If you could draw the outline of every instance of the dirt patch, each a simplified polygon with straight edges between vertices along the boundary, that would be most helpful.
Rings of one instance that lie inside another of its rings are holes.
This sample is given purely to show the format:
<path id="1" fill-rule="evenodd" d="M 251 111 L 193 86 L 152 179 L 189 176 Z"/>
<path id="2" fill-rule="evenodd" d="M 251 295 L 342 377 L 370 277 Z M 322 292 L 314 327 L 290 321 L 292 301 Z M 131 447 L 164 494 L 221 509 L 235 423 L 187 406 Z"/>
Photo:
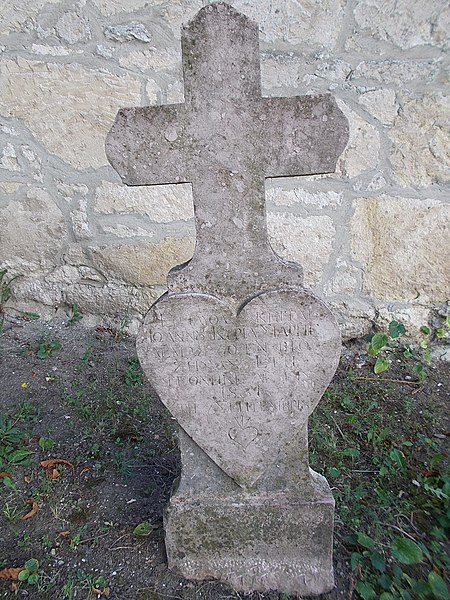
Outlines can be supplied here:
<path id="1" fill-rule="evenodd" d="M 11 484 L 0 486 L 0 568 L 24 566 L 30 559 L 38 560 L 38 581 L 18 583 L 0 579 L 0 598 L 83 599 L 102 597 L 125 600 L 241 598 L 239 594 L 217 582 L 190 582 L 167 570 L 161 517 L 180 467 L 176 438 L 176 425 L 143 376 L 135 359 L 134 339 L 110 329 L 86 329 L 79 323 L 67 327 L 67 322 L 31 323 L 20 320 L 8 323 L 0 340 L 1 379 L 0 398 L 0 435 L 7 436 L 7 425 L 15 430 L 8 439 L 19 460 L 3 455 L 3 463 Z M 380 379 L 372 373 L 373 362 L 364 352 L 364 345 L 347 346 L 336 377 L 311 421 L 311 465 L 328 477 L 337 501 L 335 563 L 336 589 L 323 597 L 332 600 L 364 596 L 361 582 L 377 591 L 375 577 L 389 571 L 389 555 L 381 549 L 404 532 L 419 545 L 431 540 L 440 547 L 429 560 L 426 555 L 410 577 L 427 582 L 428 589 L 422 597 L 409 590 L 411 598 L 430 597 L 428 577 L 432 569 L 443 578 L 448 567 L 440 556 L 446 542 L 433 538 L 434 521 L 445 512 L 438 492 L 422 502 L 415 496 L 433 476 L 438 491 L 447 455 L 449 377 L 446 363 L 433 364 L 423 385 L 416 384 L 402 360 Z M 363 532 L 379 545 L 386 570 L 373 574 L 369 567 L 374 558 L 356 535 Z M 289 595 L 274 593 L 248 595 L 251 599 L 287 600 Z M 139 536 L 132 532 L 141 523 L 151 524 L 149 535 Z M 52 459 L 68 460 L 46 469 L 39 463 Z M 23 521 L 35 502 L 38 512 Z M 414 513 L 414 518 L 402 513 L 409 507 Z M 392 591 L 398 587 L 392 575 Z"/>

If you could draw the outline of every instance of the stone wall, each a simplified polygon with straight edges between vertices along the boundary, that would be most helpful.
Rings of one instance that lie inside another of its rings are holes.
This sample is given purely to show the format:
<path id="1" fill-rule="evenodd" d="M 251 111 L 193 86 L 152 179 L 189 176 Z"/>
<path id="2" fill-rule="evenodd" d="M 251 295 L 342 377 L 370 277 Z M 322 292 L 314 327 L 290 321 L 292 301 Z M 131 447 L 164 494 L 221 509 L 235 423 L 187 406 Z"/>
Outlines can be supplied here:
<path id="1" fill-rule="evenodd" d="M 15 281 L 12 305 L 50 316 L 76 302 L 88 320 L 135 325 L 153 301 L 164 291 L 166 271 L 192 255 L 194 244 L 191 189 L 188 184 L 126 188 L 107 162 L 103 142 L 119 107 L 183 102 L 179 27 L 208 2 L 199 0 L 11 0 L 0 7 L 0 266 L 23 276 Z M 397 318 L 414 330 L 443 308 L 449 294 L 448 186 L 450 166 L 448 135 L 449 100 L 445 95 L 449 14 L 446 0 L 234 0 L 229 3 L 260 23 L 263 94 L 271 97 L 332 92 L 350 121 L 350 140 L 334 175 L 267 180 L 268 226 L 273 247 L 282 257 L 303 263 L 307 284 L 336 309 L 346 338 L 368 332 L 374 323 Z"/>

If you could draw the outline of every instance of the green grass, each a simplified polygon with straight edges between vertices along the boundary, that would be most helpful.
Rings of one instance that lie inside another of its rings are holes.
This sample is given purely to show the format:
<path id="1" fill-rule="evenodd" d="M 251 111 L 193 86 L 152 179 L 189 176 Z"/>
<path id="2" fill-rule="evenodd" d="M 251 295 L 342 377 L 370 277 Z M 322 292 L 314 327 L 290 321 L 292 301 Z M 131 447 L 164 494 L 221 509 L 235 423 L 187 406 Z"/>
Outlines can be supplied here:
<path id="1" fill-rule="evenodd" d="M 392 385 L 381 380 L 370 385 L 352 380 L 351 372 L 344 382 L 330 388 L 312 418 L 310 428 L 311 452 L 311 466 L 328 476 L 336 502 L 336 543 L 344 547 L 350 558 L 355 584 L 355 593 L 365 600 L 449 598 L 448 591 L 443 579 L 450 568 L 450 561 L 446 552 L 445 541 L 450 527 L 450 478 L 447 470 L 443 465 L 443 456 L 438 451 L 438 441 L 425 433 L 434 427 L 438 412 L 431 398 L 421 420 L 408 421 L 403 414 L 411 410 L 410 397 L 399 396 Z"/>

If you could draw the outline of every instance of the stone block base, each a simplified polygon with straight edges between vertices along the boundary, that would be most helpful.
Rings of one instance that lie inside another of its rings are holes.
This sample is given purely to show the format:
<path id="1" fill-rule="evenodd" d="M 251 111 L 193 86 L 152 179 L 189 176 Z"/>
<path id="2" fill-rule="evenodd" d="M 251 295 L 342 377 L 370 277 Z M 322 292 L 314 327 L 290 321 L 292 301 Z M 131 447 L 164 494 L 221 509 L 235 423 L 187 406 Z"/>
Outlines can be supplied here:
<path id="1" fill-rule="evenodd" d="M 166 545 L 169 567 L 189 579 L 217 579 L 230 585 L 237 591 L 247 592 L 272 590 L 303 595 L 314 595 L 328 592 L 334 585 L 332 558 L 332 548 L 334 501 L 330 492 L 319 499 L 309 500 L 294 498 L 282 493 L 257 497 L 241 495 L 220 498 L 207 496 L 173 496 L 165 516 Z"/>

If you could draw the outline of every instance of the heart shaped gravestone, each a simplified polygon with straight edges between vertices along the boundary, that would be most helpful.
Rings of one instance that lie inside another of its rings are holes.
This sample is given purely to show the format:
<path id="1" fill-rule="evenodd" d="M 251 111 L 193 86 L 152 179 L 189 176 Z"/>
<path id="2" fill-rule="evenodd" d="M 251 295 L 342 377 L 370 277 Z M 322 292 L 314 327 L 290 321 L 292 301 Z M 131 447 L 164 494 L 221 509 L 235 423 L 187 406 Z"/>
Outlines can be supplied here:
<path id="1" fill-rule="evenodd" d="M 305 291 L 291 289 L 260 293 L 235 307 L 206 294 L 176 294 L 164 296 L 147 315 L 138 337 L 137 348 L 142 365 L 160 397 L 182 428 L 219 467 L 241 486 L 251 488 L 304 424 L 328 385 L 336 369 L 340 347 L 340 333 L 333 317 L 323 303 Z"/>
<path id="2" fill-rule="evenodd" d="M 326 592 L 333 586 L 332 543 L 334 501 L 325 479 L 309 470 L 307 454 L 307 420 L 335 372 L 340 352 L 340 333 L 332 314 L 321 301 L 303 288 L 302 267 L 277 258 L 267 241 L 264 177 L 332 172 L 348 138 L 347 122 L 331 95 L 265 99 L 261 96 L 257 25 L 223 2 L 206 5 L 182 32 L 185 104 L 162 107 L 131 108 L 120 110 L 106 142 L 107 157 L 128 185 L 192 182 L 196 225 L 196 250 L 190 262 L 173 269 L 168 276 L 168 292 L 151 308 L 138 335 L 137 348 L 143 368 L 180 427 L 182 474 L 165 516 L 166 548 L 170 567 L 193 579 L 218 578 L 245 592 L 271 590 L 308 595 Z"/>

